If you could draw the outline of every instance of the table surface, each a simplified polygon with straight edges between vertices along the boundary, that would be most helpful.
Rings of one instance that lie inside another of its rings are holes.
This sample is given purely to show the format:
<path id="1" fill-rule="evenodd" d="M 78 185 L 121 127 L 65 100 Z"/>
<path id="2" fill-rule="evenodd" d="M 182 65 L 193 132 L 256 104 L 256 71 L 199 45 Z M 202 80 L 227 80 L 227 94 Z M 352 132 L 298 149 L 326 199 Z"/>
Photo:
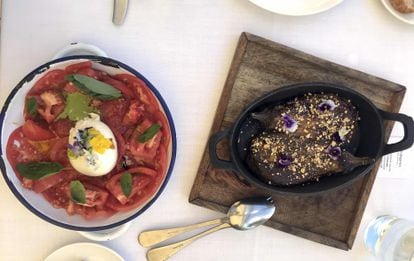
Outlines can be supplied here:
<path id="1" fill-rule="evenodd" d="M 148 78 L 160 91 L 169 105 L 175 121 L 178 143 L 177 161 L 170 181 L 163 193 L 152 207 L 134 221 L 129 231 L 119 238 L 102 244 L 115 250 L 127 260 L 145 260 L 145 249 L 138 245 L 136 239 L 139 232 L 147 229 L 176 226 L 217 218 L 220 214 L 188 203 L 188 197 L 209 133 L 215 111 L 228 71 L 240 33 L 247 31 L 329 60 L 350 67 L 405 85 L 408 90 L 402 111 L 413 115 L 414 87 L 414 76 L 412 69 L 414 54 L 414 27 L 401 22 L 389 14 L 378 0 L 347 0 L 327 12 L 305 17 L 292 17 L 277 15 L 261 9 L 246 0 L 183 0 L 179 1 L 153 0 L 130 1 L 128 13 L 124 24 L 118 28 L 111 23 L 113 0 L 39 0 L 35 1 L 17 0 L 3 0 L 2 11 L 0 62 L 0 105 L 4 102 L 9 92 L 21 78 L 34 68 L 50 59 L 58 50 L 72 42 L 83 42 L 95 44 L 105 50 L 109 56 L 126 63 L 135 68 Z M 398 175 L 399 178 L 377 177 L 353 249 L 349 251 L 335 249 L 265 227 L 245 232 L 229 230 L 219 232 L 201 240 L 174 256 L 173 260 L 324 260 L 367 260 L 372 259 L 363 246 L 363 230 L 371 219 L 382 214 L 390 214 L 413 219 L 414 175 Z M 13 195 L 2 178 L 0 184 L 0 255 L 2 260 L 42 260 L 55 249 L 74 242 L 89 242 L 79 234 L 50 225 L 29 212 Z"/>

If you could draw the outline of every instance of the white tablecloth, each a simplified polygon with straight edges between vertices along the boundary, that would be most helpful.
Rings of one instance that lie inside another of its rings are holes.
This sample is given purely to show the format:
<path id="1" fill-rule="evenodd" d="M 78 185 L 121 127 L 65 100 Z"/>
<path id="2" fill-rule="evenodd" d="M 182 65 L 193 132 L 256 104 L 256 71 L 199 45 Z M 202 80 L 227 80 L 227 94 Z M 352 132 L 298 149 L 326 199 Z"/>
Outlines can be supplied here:
<path id="1" fill-rule="evenodd" d="M 268 12 L 257 7 L 246 0 L 142 0 L 130 1 L 128 13 L 124 26 L 116 27 L 111 22 L 113 4 L 111 0 L 3 0 L 0 67 L 1 104 L 19 80 L 35 67 L 49 60 L 54 53 L 64 46 L 75 41 L 91 43 L 103 48 L 110 56 L 134 67 L 149 79 L 160 91 L 171 109 L 177 129 L 178 147 L 177 161 L 170 181 L 164 192 L 151 208 L 135 220 L 130 230 L 120 238 L 103 244 L 112 248 L 128 260 L 144 260 L 146 251 L 137 244 L 136 238 L 138 233 L 145 229 L 175 226 L 221 217 L 220 214 L 188 203 L 188 197 L 207 139 L 218 101 L 240 33 L 247 31 L 335 62 L 361 70 L 408 86 L 406 100 L 414 101 L 414 75 L 413 71 L 414 53 L 414 27 L 403 23 L 393 17 L 384 9 L 379 0 L 346 0 L 338 6 L 324 13 L 306 17 L 287 17 Z M 404 179 L 377 178 L 353 248 L 348 252 L 329 247 L 265 227 L 246 232 L 229 230 L 219 232 L 197 242 L 175 256 L 173 260 L 337 260 L 366 260 L 370 258 L 363 246 L 362 232 L 368 221 L 378 215 L 386 213 L 414 219 L 414 177 Z M 88 241 L 76 232 L 65 230 L 49 224 L 35 216 L 19 203 L 1 178 L 0 188 L 0 260 L 41 260 L 54 250 L 69 243 Z M 402 111 L 414 115 L 413 107 L 406 102 Z"/>

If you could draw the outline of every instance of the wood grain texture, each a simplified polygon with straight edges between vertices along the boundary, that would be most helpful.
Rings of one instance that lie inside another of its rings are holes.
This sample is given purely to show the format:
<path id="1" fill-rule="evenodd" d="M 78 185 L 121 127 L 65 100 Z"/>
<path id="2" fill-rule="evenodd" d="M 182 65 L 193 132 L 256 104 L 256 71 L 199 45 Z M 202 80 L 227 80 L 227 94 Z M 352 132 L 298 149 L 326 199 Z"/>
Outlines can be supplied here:
<path id="1" fill-rule="evenodd" d="M 354 89 L 368 97 L 379 108 L 387 111 L 398 112 L 405 93 L 405 87 L 374 76 L 339 65 L 248 33 L 243 33 L 240 38 L 219 103 L 211 131 L 211 135 L 221 129 L 230 127 L 247 105 L 266 93 L 283 86 L 292 84 L 310 82 L 325 82 L 343 85 Z M 378 162 L 373 170 L 363 178 L 342 189 L 313 196 L 289 196 L 277 194 L 272 195 L 278 207 L 277 213 L 265 224 L 270 227 L 327 245 L 346 250 L 352 247 L 379 165 Z M 208 148 L 205 149 L 189 199 L 191 203 L 225 213 L 233 202 L 246 197 L 264 195 L 269 193 L 251 185 L 231 171 L 216 169 L 209 164 Z M 217 153 L 223 158 L 229 158 L 228 144 L 223 142 L 219 144 Z M 386 140 L 388 140 L 393 122 L 386 122 Z"/>

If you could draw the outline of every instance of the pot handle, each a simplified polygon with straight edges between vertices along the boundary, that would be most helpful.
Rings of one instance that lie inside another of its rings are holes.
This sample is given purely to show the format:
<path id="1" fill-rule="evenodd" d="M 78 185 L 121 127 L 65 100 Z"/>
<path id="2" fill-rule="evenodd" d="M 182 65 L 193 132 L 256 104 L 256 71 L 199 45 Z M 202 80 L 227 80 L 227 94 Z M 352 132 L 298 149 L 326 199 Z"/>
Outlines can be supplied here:
<path id="1" fill-rule="evenodd" d="M 82 43 L 74 42 L 76 43 L 71 43 L 70 45 L 66 46 L 57 52 L 53 57 L 53 59 L 56 59 L 68 56 L 75 55 L 93 55 L 105 57 L 109 57 L 108 56 L 105 51 L 104 51 L 98 47 L 90 44 Z"/>
<path id="2" fill-rule="evenodd" d="M 386 144 L 382 152 L 382 155 L 384 155 L 404 150 L 409 148 L 413 145 L 414 141 L 414 122 L 412 118 L 406 115 L 398 113 L 393 113 L 380 110 L 379 111 L 383 119 L 384 120 L 388 120 L 397 121 L 401 123 L 402 123 L 404 131 L 404 136 L 401 141 L 398 142 L 393 144 Z"/>
<path id="3" fill-rule="evenodd" d="M 219 158 L 216 151 L 217 147 L 217 144 L 223 139 L 227 137 L 229 133 L 229 129 L 225 129 L 214 134 L 210 137 L 209 144 L 209 153 L 211 162 L 214 167 L 222 169 L 228 169 L 236 171 L 237 169 L 234 163 L 230 160 L 224 160 Z"/>

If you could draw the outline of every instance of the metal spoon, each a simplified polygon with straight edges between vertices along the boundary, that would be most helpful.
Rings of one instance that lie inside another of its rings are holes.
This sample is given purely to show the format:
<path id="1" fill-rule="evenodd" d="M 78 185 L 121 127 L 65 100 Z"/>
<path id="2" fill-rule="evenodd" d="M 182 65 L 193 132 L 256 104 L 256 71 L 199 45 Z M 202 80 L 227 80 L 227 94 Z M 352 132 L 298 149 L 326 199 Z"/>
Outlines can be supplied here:
<path id="1" fill-rule="evenodd" d="M 116 25 L 122 25 L 124 21 L 126 14 L 128 6 L 128 0 L 114 0 L 113 20 L 113 23 Z"/>
<path id="2" fill-rule="evenodd" d="M 180 250 L 201 237 L 222 229 L 232 227 L 238 230 L 248 230 L 263 224 L 273 216 L 276 208 L 271 198 L 259 197 L 261 198 L 250 198 L 241 200 L 234 203 L 230 208 L 227 214 L 227 217 L 211 221 L 209 221 L 188 226 L 170 229 L 147 231 L 141 233 L 138 238 L 139 243 L 143 246 L 147 247 L 161 242 L 177 235 L 202 227 L 212 225 L 218 225 L 185 240 L 169 245 L 152 249 L 147 252 L 147 260 L 152 261 L 166 260 Z"/>

